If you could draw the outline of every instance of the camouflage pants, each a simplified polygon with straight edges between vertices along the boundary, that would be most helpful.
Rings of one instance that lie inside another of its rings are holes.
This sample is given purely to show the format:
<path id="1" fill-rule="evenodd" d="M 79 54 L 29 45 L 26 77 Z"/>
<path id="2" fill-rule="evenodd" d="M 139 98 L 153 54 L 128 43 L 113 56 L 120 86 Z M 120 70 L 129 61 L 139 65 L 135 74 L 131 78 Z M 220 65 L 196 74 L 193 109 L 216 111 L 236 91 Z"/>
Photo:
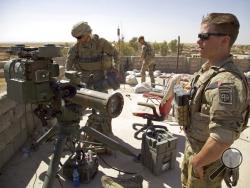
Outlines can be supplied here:
<path id="1" fill-rule="evenodd" d="M 155 81 L 153 73 L 155 68 L 155 64 L 152 62 L 143 61 L 143 63 L 141 69 L 141 82 L 145 82 L 146 78 L 146 71 L 148 70 L 151 81 L 151 83 L 155 83 Z"/>
<path id="2" fill-rule="evenodd" d="M 89 115 L 87 122 L 87 126 L 93 128 L 103 134 L 109 137 L 113 135 L 111 124 L 111 122 L 112 118 L 111 118 L 106 114 L 98 114 L 92 113 L 94 114 Z M 107 147 L 106 146 L 102 146 L 100 147 L 96 146 L 95 149 L 96 153 L 101 154 L 101 153 L 112 154 L 111 150 Z M 99 141 L 97 141 L 95 137 L 91 137 L 91 136 L 85 134 L 84 140 L 92 142 L 96 142 L 99 143 Z M 85 145 L 88 146 L 88 145 L 89 144 Z M 89 147 L 91 145 L 90 143 Z"/>
<path id="3" fill-rule="evenodd" d="M 87 124 L 89 126 L 104 134 L 108 136 L 113 134 L 112 131 L 111 120 L 111 116 L 110 118 L 107 114 L 103 113 L 101 114 L 92 114 L 88 117 Z"/>
<path id="4" fill-rule="evenodd" d="M 190 162 L 192 160 L 189 160 L 193 157 L 194 153 L 188 143 L 186 143 L 186 145 L 183 162 L 182 161 L 181 174 L 181 178 L 182 188 L 221 188 L 221 183 L 223 179 L 224 174 L 222 173 L 216 177 L 213 181 L 209 180 L 209 176 L 211 175 L 213 171 L 217 169 L 221 164 L 220 160 L 218 160 L 207 166 L 203 167 L 204 171 L 204 176 L 202 180 L 200 179 L 194 174 L 192 166 Z"/>

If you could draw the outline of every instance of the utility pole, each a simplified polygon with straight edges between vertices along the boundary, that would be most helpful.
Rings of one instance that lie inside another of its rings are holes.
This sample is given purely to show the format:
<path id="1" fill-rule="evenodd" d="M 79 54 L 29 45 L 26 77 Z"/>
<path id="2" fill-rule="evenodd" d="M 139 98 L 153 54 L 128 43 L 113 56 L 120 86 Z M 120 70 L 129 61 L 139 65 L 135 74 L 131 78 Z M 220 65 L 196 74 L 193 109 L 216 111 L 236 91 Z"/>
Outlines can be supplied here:
<path id="1" fill-rule="evenodd" d="M 179 60 L 180 46 L 180 36 L 178 36 L 177 49 L 177 60 L 176 69 L 176 73 L 178 73 Z"/>
<path id="2" fill-rule="evenodd" d="M 120 57 L 121 53 L 121 40 L 120 35 L 121 37 L 120 33 L 120 29 L 118 24 L 117 32 L 118 40 L 118 52 Z M 124 83 L 124 90 L 125 88 L 125 80 L 124 76 L 125 75 L 124 71 L 124 67 L 122 63 L 122 66 L 120 63 L 120 70 L 118 71 L 122 72 L 122 76 L 123 78 L 121 79 L 124 79 L 123 81 Z"/>
<path id="3" fill-rule="evenodd" d="M 120 31 L 119 24 L 117 29 L 118 43 L 118 51 L 120 55 Z"/>

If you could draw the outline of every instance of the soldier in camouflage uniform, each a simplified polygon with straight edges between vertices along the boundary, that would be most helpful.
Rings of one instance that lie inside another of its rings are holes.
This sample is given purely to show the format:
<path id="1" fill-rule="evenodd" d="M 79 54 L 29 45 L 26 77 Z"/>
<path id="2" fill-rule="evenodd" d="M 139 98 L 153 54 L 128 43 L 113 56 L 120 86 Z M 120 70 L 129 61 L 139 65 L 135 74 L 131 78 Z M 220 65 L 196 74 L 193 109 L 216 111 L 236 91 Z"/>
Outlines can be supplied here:
<path id="1" fill-rule="evenodd" d="M 84 83 L 91 83 L 91 89 L 96 90 L 102 92 L 107 92 L 108 86 L 104 80 L 106 80 L 106 74 L 108 70 L 113 69 L 119 70 L 119 65 L 118 52 L 108 41 L 103 38 L 101 38 L 97 35 L 91 35 L 92 31 L 90 27 L 87 22 L 80 22 L 73 26 L 71 34 L 77 39 L 76 44 L 70 48 L 68 54 L 66 64 L 66 70 L 75 70 L 82 73 L 81 78 Z M 107 135 L 112 135 L 111 118 L 106 114 L 93 114 L 89 117 L 88 124 L 97 125 L 94 128 Z"/>
<path id="2" fill-rule="evenodd" d="M 239 138 L 240 134 L 246 127 L 249 114 L 249 87 L 246 79 L 244 75 L 237 67 L 234 63 L 230 50 L 237 37 L 239 30 L 239 23 L 237 19 L 234 15 L 227 13 L 212 13 L 204 17 L 201 23 L 201 27 L 198 43 L 201 57 L 208 60 L 195 75 L 191 83 L 191 90 L 189 106 L 189 123 L 184 128 L 187 140 L 185 149 L 184 158 L 182 165 L 182 172 L 181 179 L 183 188 L 220 188 L 225 173 L 221 173 L 213 180 L 208 179 L 210 174 L 221 165 L 220 159 L 224 151 L 233 144 L 234 141 Z"/>
<path id="3" fill-rule="evenodd" d="M 141 82 L 145 82 L 146 70 L 148 70 L 151 81 L 151 84 L 153 88 L 154 86 L 155 81 L 153 73 L 155 68 L 155 64 L 154 57 L 155 56 L 154 51 L 150 44 L 149 43 L 145 41 L 143 36 L 141 36 L 138 38 L 138 42 L 142 45 L 141 50 L 141 59 L 142 63 L 141 72 Z"/>

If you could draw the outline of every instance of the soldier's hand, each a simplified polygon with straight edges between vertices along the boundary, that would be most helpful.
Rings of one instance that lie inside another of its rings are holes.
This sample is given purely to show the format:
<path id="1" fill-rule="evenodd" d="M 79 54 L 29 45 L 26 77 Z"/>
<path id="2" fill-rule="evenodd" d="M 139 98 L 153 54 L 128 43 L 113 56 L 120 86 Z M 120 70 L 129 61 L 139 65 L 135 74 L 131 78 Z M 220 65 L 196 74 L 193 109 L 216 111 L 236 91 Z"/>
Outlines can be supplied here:
<path id="1" fill-rule="evenodd" d="M 193 167 L 193 168 L 195 175 L 201 179 L 203 179 L 204 173 L 203 167 Z"/>
<path id="2" fill-rule="evenodd" d="M 193 170 L 195 176 L 201 178 L 199 179 L 203 179 L 204 173 L 203 167 L 200 167 L 196 165 L 197 163 L 196 164 L 196 159 L 195 154 L 191 160 L 191 163 Z"/>

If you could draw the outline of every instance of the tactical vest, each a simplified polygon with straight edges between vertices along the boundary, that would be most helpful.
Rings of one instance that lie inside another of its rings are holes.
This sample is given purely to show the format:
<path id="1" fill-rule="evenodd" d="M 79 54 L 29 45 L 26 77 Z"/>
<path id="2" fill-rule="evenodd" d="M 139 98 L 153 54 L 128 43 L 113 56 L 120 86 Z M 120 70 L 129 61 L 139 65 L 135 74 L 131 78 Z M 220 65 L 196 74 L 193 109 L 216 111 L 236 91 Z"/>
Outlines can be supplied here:
<path id="1" fill-rule="evenodd" d="M 228 69 L 227 66 L 222 65 L 224 66 L 217 68 L 213 68 L 213 71 L 209 72 L 209 74 L 205 77 L 201 78 L 199 72 L 193 79 L 191 83 L 190 102 L 189 112 L 190 114 L 190 122 L 189 126 L 185 129 L 186 135 L 194 152 L 198 152 L 203 146 L 210 134 L 209 129 L 210 118 L 209 113 L 203 113 L 201 112 L 202 102 L 202 98 L 205 91 L 208 86 L 209 88 L 209 84 L 212 78 L 221 73 L 226 72 L 230 72 L 241 79 L 244 85 L 246 92 L 247 101 L 243 109 L 245 109 L 242 115 L 243 115 L 244 122 L 238 128 L 239 132 L 243 131 L 246 127 L 248 119 L 249 113 L 249 100 L 250 102 L 249 95 L 249 93 L 250 95 L 248 83 L 245 76 L 240 73 L 241 72 L 233 71 L 232 69 Z M 195 86 L 198 80 L 202 83 L 196 87 Z M 229 63 L 233 63 L 228 61 L 225 65 Z"/>
<path id="2" fill-rule="evenodd" d="M 152 47 L 149 43 L 145 42 L 145 44 L 144 44 L 146 49 L 145 52 L 145 59 L 150 59 L 154 57 L 155 57 L 155 53 Z"/>
<path id="3" fill-rule="evenodd" d="M 112 56 L 110 56 L 106 54 L 101 50 L 99 38 L 93 38 L 93 46 L 91 43 L 91 48 L 87 48 L 82 50 L 87 52 L 83 55 L 81 54 L 81 50 L 79 45 L 78 43 L 76 47 L 77 49 L 77 55 L 78 55 L 76 64 L 75 65 L 76 68 L 81 71 L 90 71 L 107 70 L 111 68 L 112 66 Z"/>

